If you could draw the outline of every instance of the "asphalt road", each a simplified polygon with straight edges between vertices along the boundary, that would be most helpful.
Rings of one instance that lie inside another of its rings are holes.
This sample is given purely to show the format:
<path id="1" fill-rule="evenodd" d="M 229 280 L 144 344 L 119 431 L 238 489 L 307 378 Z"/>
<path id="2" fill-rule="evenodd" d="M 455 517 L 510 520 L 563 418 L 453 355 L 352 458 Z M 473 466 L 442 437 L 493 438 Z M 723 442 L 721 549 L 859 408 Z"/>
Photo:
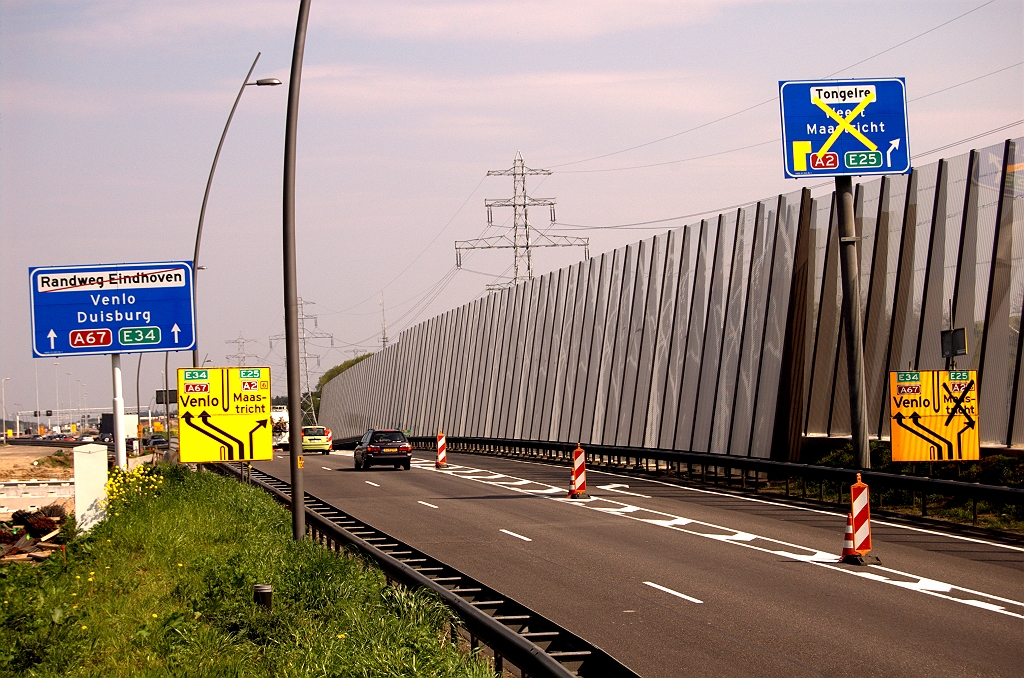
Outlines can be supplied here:
<path id="1" fill-rule="evenodd" d="M 709 676 L 1023 676 L 1024 667 L 1024 549 L 935 531 L 874 522 L 874 554 L 881 558 L 881 568 L 837 565 L 845 526 L 845 515 L 718 492 L 705 486 L 685 487 L 590 470 L 587 479 L 592 501 L 565 500 L 570 472 L 567 467 L 474 455 L 448 454 L 451 469 L 439 473 L 424 453 L 415 454 L 411 472 L 381 467 L 355 472 L 350 454 L 305 457 L 305 490 L 509 595 L 599 646 L 645 677 Z M 280 457 L 258 467 L 287 481 L 287 457 Z"/>

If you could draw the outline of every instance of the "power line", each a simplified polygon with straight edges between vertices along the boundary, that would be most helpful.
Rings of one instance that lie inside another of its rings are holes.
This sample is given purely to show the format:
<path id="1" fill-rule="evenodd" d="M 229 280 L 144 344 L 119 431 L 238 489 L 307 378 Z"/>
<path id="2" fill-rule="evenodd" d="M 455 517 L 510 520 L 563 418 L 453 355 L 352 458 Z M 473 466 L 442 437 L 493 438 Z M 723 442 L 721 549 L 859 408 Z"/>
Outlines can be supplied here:
<path id="1" fill-rule="evenodd" d="M 761 102 L 701 124 L 667 136 L 620 150 L 566 163 L 551 165 L 553 169 L 587 162 L 617 155 L 672 139 L 740 115 L 765 105 L 778 101 L 778 95 Z M 989 0 L 976 7 L 901 42 L 827 75 L 822 77 L 826 79 L 864 63 L 924 36 L 979 10 L 991 4 L 997 0 Z"/>
<path id="2" fill-rule="evenodd" d="M 683 163 L 729 154 L 762 146 L 781 141 L 781 138 L 777 138 L 746 145 L 730 149 L 675 160 L 638 165 L 611 168 L 580 170 L 561 170 L 557 174 L 582 173 L 599 173 L 651 168 Z M 913 102 L 975 82 L 1024 64 L 1022 61 L 944 88 L 907 100 Z"/>
<path id="3" fill-rule="evenodd" d="M 589 226 L 585 225 L 561 223 L 549 230 L 653 230 L 660 227 L 651 225 L 692 218 L 709 214 L 717 214 L 748 205 L 753 201 L 746 201 L 741 203 L 719 208 L 659 219 L 621 224 L 601 226 Z M 1024 118 L 947 144 L 943 146 L 921 153 L 914 154 L 913 158 L 920 158 L 944 150 L 1020 125 L 1024 124 Z M 832 182 L 826 182 L 808 187 L 813 189 L 826 185 Z"/>
<path id="4" fill-rule="evenodd" d="M 968 80 L 932 92 L 909 100 L 909 102 L 914 102 L 961 86 L 967 84 L 983 79 L 1021 65 L 1024 64 L 1024 61 L 1020 61 L 1016 63 Z"/>
<path id="5" fill-rule="evenodd" d="M 434 243 L 447 229 L 454 221 L 476 193 L 482 185 L 487 175 L 485 174 L 477 185 L 448 221 L 423 249 L 420 253 L 410 261 L 408 265 L 381 288 L 355 304 L 339 311 L 333 311 L 323 315 L 329 315 L 342 314 L 365 303 L 375 297 L 386 289 L 407 271 L 411 268 L 414 263 L 419 260 Z"/>

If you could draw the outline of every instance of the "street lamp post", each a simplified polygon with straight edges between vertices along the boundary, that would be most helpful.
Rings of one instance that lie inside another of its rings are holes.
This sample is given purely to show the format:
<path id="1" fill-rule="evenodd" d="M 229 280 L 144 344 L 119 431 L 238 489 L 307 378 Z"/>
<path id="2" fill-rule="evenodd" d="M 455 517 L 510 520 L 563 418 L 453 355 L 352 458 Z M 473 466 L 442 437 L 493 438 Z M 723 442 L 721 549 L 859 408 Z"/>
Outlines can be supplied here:
<path id="1" fill-rule="evenodd" d="M 197 297 L 197 276 L 199 268 L 199 260 L 201 239 L 206 209 L 215 171 L 228 129 L 243 92 L 247 86 L 253 85 L 260 86 L 274 86 L 282 84 L 280 80 L 273 78 L 260 79 L 254 82 L 248 82 L 250 77 L 261 54 L 258 52 L 240 88 L 228 117 L 217 147 L 206 186 L 200 213 L 195 244 L 193 262 L 193 299 L 195 308 Z M 193 350 L 193 367 L 199 367 L 198 330 L 198 323 L 196 323 L 195 334 L 195 342 Z"/>
<path id="2" fill-rule="evenodd" d="M 7 415 L 5 395 L 5 382 L 11 379 L 9 378 L 3 378 L 0 382 L 0 400 L 2 400 L 3 420 L 4 441 L 6 442 L 7 420 Z"/>
<path id="3" fill-rule="evenodd" d="M 300 0 L 290 73 L 284 154 L 283 186 L 283 257 L 286 354 L 286 368 L 289 416 L 290 420 L 289 435 L 293 538 L 299 540 L 305 539 L 305 518 L 303 476 L 300 464 L 302 453 L 302 430 L 301 385 L 299 371 L 298 308 L 295 241 L 295 168 L 298 112 L 301 76 L 309 11 L 311 0 Z"/>

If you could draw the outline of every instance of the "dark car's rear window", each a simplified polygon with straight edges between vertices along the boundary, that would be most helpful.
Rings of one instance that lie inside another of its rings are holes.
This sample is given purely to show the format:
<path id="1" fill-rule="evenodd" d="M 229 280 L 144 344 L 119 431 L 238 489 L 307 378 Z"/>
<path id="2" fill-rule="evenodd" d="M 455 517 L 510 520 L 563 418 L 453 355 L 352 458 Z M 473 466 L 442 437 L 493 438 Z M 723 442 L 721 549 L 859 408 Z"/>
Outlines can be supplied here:
<path id="1" fill-rule="evenodd" d="M 406 442 L 405 435 L 399 431 L 380 431 L 373 434 L 371 440 L 372 443 L 402 443 Z"/>

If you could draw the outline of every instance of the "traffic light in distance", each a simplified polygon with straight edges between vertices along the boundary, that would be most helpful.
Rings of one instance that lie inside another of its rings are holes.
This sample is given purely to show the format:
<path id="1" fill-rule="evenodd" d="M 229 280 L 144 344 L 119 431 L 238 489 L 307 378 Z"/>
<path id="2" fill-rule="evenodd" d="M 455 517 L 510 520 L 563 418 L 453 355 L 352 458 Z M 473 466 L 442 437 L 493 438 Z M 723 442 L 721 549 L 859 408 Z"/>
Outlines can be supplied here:
<path id="1" fill-rule="evenodd" d="M 40 413 L 39 411 L 34 411 L 34 415 L 35 417 L 39 417 Z"/>
<path id="2" fill-rule="evenodd" d="M 49 417 L 53 416 L 52 415 L 52 410 L 47 410 L 46 412 L 46 416 Z"/>

